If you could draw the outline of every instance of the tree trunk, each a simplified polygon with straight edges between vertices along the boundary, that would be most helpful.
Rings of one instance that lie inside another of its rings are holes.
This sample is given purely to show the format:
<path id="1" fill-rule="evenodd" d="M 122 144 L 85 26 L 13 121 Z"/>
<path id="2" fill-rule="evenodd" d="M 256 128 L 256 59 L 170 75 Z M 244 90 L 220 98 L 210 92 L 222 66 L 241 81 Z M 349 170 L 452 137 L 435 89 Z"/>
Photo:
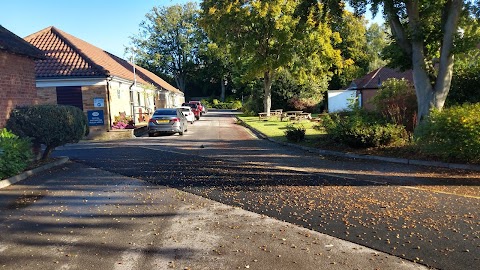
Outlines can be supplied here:
<path id="1" fill-rule="evenodd" d="M 438 75 L 435 84 L 433 105 L 440 110 L 443 108 L 450 88 L 453 74 L 453 68 L 454 56 L 452 52 L 454 35 L 457 31 L 457 27 L 460 15 L 463 5 L 463 0 L 451 0 L 446 3 L 443 13 L 442 27 L 444 32 L 440 54 Z"/>
<path id="2" fill-rule="evenodd" d="M 225 88 L 226 90 L 225 84 L 226 80 L 224 76 L 223 75 L 221 81 L 220 79 L 221 87 L 221 93 L 220 98 L 221 102 L 225 102 Z"/>
<path id="3" fill-rule="evenodd" d="M 34 157 L 35 160 L 39 160 L 42 156 L 41 144 L 39 143 L 33 143 L 32 148 L 32 150 Z"/>
<path id="4" fill-rule="evenodd" d="M 41 159 L 44 160 L 48 159 L 50 155 L 54 149 L 54 147 L 46 146 L 46 149 L 44 151 Z"/>
<path id="5" fill-rule="evenodd" d="M 185 93 L 186 89 L 185 88 L 186 82 L 185 75 L 179 74 L 178 73 L 175 77 L 175 81 L 178 88 L 178 89 L 184 93 Z"/>
<path id="6" fill-rule="evenodd" d="M 406 6 L 408 15 L 412 38 L 410 46 L 411 46 L 411 51 L 413 75 L 414 84 L 416 93 L 418 106 L 417 117 L 417 126 L 422 119 L 428 115 L 432 104 L 433 96 L 433 89 L 427 70 L 427 66 L 425 60 L 423 35 L 421 33 L 422 28 L 420 20 L 419 5 L 418 0 L 406 1 Z"/>
<path id="7" fill-rule="evenodd" d="M 271 101 L 271 89 L 273 77 L 273 72 L 269 71 L 266 71 L 264 74 L 264 112 L 266 112 L 268 117 L 269 115 L 270 117 Z"/>
<path id="8" fill-rule="evenodd" d="M 430 79 L 426 70 L 426 66 L 423 51 L 423 42 L 412 42 L 412 55 L 413 73 L 413 77 L 417 99 L 418 108 L 417 115 L 417 126 L 424 117 L 428 116 L 431 107 L 432 107 L 433 96 L 433 91 Z"/>
<path id="9" fill-rule="evenodd" d="M 425 60 L 423 35 L 421 34 L 422 28 L 420 21 L 419 6 L 418 1 L 407 1 L 407 11 L 409 19 L 409 23 L 412 33 L 412 37 L 411 48 L 412 56 L 413 76 L 418 105 L 417 125 L 429 114 L 431 108 L 441 110 L 443 107 L 451 85 L 451 81 L 453 73 L 453 61 L 454 57 L 452 53 L 453 41 L 454 35 L 456 31 L 460 14 L 463 4 L 463 0 L 450 0 L 444 5 L 442 24 L 443 36 L 437 75 L 435 82 L 431 82 L 427 69 Z"/>

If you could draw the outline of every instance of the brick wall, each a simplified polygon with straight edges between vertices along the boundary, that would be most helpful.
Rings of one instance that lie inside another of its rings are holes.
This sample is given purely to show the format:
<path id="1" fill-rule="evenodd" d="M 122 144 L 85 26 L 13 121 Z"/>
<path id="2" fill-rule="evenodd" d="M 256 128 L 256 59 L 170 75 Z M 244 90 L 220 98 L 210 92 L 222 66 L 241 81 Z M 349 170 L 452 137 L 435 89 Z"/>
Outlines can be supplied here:
<path id="1" fill-rule="evenodd" d="M 36 99 L 35 74 L 35 63 L 33 59 L 0 51 L 0 128 L 4 127 L 11 110 L 17 106 L 28 105 L 34 104 Z"/>
<path id="2" fill-rule="evenodd" d="M 82 95 L 83 109 L 86 115 L 88 110 L 103 110 L 104 114 L 105 126 L 94 126 L 90 127 L 90 133 L 88 137 L 90 139 L 100 139 L 105 137 L 109 130 L 112 124 L 110 120 L 110 113 L 108 110 L 108 101 L 106 91 L 106 85 L 96 85 L 92 86 L 81 86 Z M 37 104 L 57 104 L 57 100 L 56 87 L 42 87 L 37 89 Z M 93 102 L 95 98 L 104 98 L 105 103 L 103 108 L 99 107 L 95 107 Z"/>
<path id="3" fill-rule="evenodd" d="M 57 104 L 57 98 L 56 91 L 56 87 L 41 87 L 37 88 L 37 97 L 36 104 Z"/>
<path id="4" fill-rule="evenodd" d="M 82 91 L 83 107 L 85 114 L 89 110 L 104 110 L 104 116 L 105 126 L 96 126 L 90 127 L 90 133 L 88 137 L 91 139 L 100 138 L 105 132 L 109 130 L 111 125 L 110 118 L 110 113 L 108 110 L 108 102 L 106 90 L 106 85 L 97 85 L 93 86 L 82 86 Z M 104 108 L 98 107 L 94 107 L 94 98 L 104 98 Z"/>

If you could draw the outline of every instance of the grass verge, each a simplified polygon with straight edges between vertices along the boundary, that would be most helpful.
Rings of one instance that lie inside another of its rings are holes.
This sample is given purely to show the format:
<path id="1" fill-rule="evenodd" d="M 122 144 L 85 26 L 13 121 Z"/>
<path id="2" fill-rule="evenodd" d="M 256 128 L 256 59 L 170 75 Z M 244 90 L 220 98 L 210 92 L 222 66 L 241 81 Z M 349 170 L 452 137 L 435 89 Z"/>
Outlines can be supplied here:
<path id="1" fill-rule="evenodd" d="M 356 148 L 352 148 L 332 141 L 328 139 L 327 135 L 324 131 L 313 128 L 319 124 L 307 120 L 303 120 L 298 122 L 282 121 L 276 117 L 272 117 L 268 119 L 259 119 L 259 117 L 251 116 L 237 116 L 245 124 L 262 133 L 266 136 L 280 142 L 287 142 L 309 147 L 326 150 L 328 150 L 365 155 L 370 155 L 420 160 L 457 163 L 464 163 L 466 162 L 455 160 L 442 160 L 442 158 L 425 154 L 418 150 L 418 148 L 413 144 L 409 144 L 399 147 Z M 306 129 L 305 140 L 297 143 L 288 141 L 285 136 L 286 126 L 292 123 L 298 123 L 303 125 Z"/>

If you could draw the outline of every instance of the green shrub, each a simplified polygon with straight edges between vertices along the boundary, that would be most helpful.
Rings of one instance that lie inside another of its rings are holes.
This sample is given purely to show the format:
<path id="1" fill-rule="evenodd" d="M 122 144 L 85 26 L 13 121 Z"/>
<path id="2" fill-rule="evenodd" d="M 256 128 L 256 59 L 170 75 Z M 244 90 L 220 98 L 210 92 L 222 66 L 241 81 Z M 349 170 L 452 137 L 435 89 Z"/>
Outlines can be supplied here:
<path id="1" fill-rule="evenodd" d="M 205 108 L 212 108 L 212 104 L 209 100 L 205 99 L 201 99 L 201 101 L 200 101 Z"/>
<path id="2" fill-rule="evenodd" d="M 237 110 L 242 108 L 242 102 L 238 100 L 236 100 L 232 102 L 232 109 Z"/>
<path id="3" fill-rule="evenodd" d="M 70 143 L 76 143 L 86 135 L 88 135 L 88 127 L 86 117 L 82 110 L 72 106 L 58 105 L 36 105 L 32 106 L 19 107 L 11 111 L 10 117 L 7 121 L 6 128 L 21 137 L 26 138 L 31 138 L 35 147 L 42 144 L 46 146 L 41 159 L 46 159 L 55 148 Z"/>
<path id="4" fill-rule="evenodd" d="M 230 109 L 237 110 L 242 108 L 242 102 L 238 100 L 234 100 L 236 101 L 228 102 L 218 102 L 217 104 L 213 104 L 212 107 L 218 109 Z"/>
<path id="5" fill-rule="evenodd" d="M 4 179 L 12 176 L 24 170 L 29 164 L 33 156 L 32 153 L 31 143 L 29 139 L 21 138 L 12 133 L 8 131 L 4 128 L 5 129 L 0 130 L 0 179 Z"/>
<path id="6" fill-rule="evenodd" d="M 468 104 L 446 108 L 442 111 L 432 111 L 427 119 L 419 125 L 415 131 L 415 140 L 418 147 L 427 154 L 431 154 L 442 158 L 447 161 L 458 161 L 478 163 L 480 159 L 480 103 Z"/>
<path id="7" fill-rule="evenodd" d="M 285 135 L 288 141 L 299 142 L 303 140 L 304 140 L 306 130 L 304 126 L 300 124 L 288 124 L 286 127 Z"/>
<path id="8" fill-rule="evenodd" d="M 364 112 L 355 112 L 351 114 L 342 116 L 335 114 L 331 117 L 324 117 L 322 122 L 329 138 L 336 142 L 338 142 L 349 146 L 353 148 L 362 148 L 386 146 L 402 145 L 408 140 L 408 134 L 403 126 L 387 123 L 371 114 Z"/>

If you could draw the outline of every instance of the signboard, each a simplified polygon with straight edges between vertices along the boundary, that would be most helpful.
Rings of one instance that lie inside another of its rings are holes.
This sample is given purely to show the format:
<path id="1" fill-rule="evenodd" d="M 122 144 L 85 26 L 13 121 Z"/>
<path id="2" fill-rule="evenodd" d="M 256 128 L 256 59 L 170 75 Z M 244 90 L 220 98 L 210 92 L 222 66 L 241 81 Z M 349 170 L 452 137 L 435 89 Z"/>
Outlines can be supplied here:
<path id="1" fill-rule="evenodd" d="M 94 98 L 94 107 L 104 107 L 104 98 Z"/>
<path id="2" fill-rule="evenodd" d="M 91 126 L 101 126 L 105 125 L 104 120 L 104 114 L 103 110 L 89 110 L 88 112 L 87 110 L 88 125 Z"/>

